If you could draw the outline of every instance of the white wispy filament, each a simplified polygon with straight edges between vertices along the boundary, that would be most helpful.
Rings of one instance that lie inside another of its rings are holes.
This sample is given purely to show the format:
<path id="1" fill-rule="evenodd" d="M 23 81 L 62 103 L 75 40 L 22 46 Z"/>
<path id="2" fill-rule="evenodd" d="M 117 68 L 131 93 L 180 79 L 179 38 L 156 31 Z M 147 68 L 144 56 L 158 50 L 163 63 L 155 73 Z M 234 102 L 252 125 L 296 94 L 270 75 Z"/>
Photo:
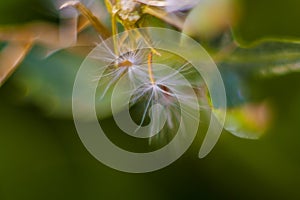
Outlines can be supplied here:
<path id="1" fill-rule="evenodd" d="M 118 91 L 118 94 L 125 93 L 130 96 L 121 107 L 128 108 L 137 105 L 139 110 L 142 111 L 140 117 L 137 127 L 133 132 L 139 135 L 139 129 L 143 127 L 148 118 L 153 121 L 150 128 L 147 133 L 149 137 L 154 135 L 158 132 L 162 133 L 164 132 L 173 133 L 181 122 L 181 116 L 183 113 L 194 121 L 198 121 L 198 116 L 194 116 L 191 111 L 199 110 L 198 100 L 195 101 L 195 95 L 194 86 L 181 74 L 186 74 L 190 73 L 189 63 L 183 63 L 180 67 L 174 68 L 166 65 L 171 62 L 167 58 L 164 65 L 153 63 L 149 60 L 149 56 L 152 52 L 144 38 L 139 38 L 134 41 L 125 39 L 117 38 L 118 44 L 118 49 L 114 49 L 113 40 L 103 41 L 93 52 L 92 58 L 99 61 L 99 71 L 105 72 L 95 79 L 99 82 L 101 96 L 100 101 L 108 95 L 108 91 L 113 90 L 118 81 L 126 76 L 124 84 L 130 85 L 129 91 Z M 162 128 L 161 124 L 164 117 L 167 123 Z M 152 109 L 156 105 L 160 105 L 162 109 Z M 124 117 L 119 119 L 124 121 Z"/>

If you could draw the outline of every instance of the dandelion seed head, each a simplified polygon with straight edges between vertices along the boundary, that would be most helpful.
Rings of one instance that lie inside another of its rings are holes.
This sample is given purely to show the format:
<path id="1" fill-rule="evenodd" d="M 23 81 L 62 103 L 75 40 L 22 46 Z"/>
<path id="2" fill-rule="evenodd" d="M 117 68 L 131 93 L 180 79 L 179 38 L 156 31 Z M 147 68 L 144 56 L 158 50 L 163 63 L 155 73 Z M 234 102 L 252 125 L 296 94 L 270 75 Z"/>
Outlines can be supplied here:
<path id="1" fill-rule="evenodd" d="M 152 51 L 144 38 L 140 39 L 127 36 L 127 40 L 121 37 L 116 38 L 117 42 L 117 49 L 115 49 L 112 40 L 104 41 L 97 48 L 93 53 L 92 57 L 106 64 L 104 72 L 99 78 L 99 82 L 102 86 L 99 91 L 101 94 L 101 99 L 115 86 L 119 85 L 119 80 L 126 85 L 126 91 L 121 91 L 120 98 L 124 97 L 121 95 L 129 95 L 128 99 L 124 104 L 130 108 L 134 107 L 139 109 L 141 113 L 138 117 L 137 127 L 141 129 L 149 118 L 151 122 L 148 134 L 152 137 L 159 127 L 164 127 L 159 130 L 159 135 L 167 135 L 171 137 L 175 134 L 182 120 L 182 112 L 194 119 L 198 120 L 197 116 L 193 115 L 193 111 L 198 110 L 198 103 L 195 99 L 195 94 L 192 90 L 192 86 L 181 73 L 188 73 L 190 66 L 188 62 L 179 67 L 176 64 L 176 67 L 167 65 L 181 59 L 168 59 L 164 60 L 165 65 L 153 63 L 152 57 L 149 61 L 149 56 Z M 165 115 L 164 126 L 160 126 Z M 163 109 L 153 109 L 158 105 Z M 156 48 L 155 44 L 151 47 Z M 153 69 L 149 71 L 149 67 Z M 137 134 L 140 132 L 135 130 Z M 151 72 L 153 70 L 153 77 Z M 183 108 L 180 106 L 184 104 Z"/>
<path id="2" fill-rule="evenodd" d="M 104 97 L 110 88 L 124 75 L 128 77 L 130 84 L 134 84 L 145 80 L 145 77 L 148 77 L 147 72 L 144 68 L 144 66 L 147 62 L 147 54 L 151 51 L 148 49 L 144 49 L 145 44 L 140 40 L 133 42 L 129 40 L 122 41 L 122 38 L 118 38 L 118 42 L 117 49 L 118 54 L 117 55 L 111 40 L 103 41 L 92 53 L 91 57 L 99 61 L 99 71 L 104 71 L 97 79 L 100 85 L 105 86 L 101 92 L 102 94 L 100 100 Z"/>
<path id="3" fill-rule="evenodd" d="M 179 74 L 182 68 L 165 70 L 161 67 L 154 64 L 153 71 L 155 82 L 151 82 L 148 77 L 144 77 L 143 84 L 140 84 L 140 87 L 135 90 L 132 96 L 130 103 L 130 107 L 134 105 L 141 105 L 140 110 L 143 110 L 143 113 L 141 117 L 140 126 L 144 123 L 147 115 L 152 119 L 163 114 L 166 118 L 166 122 L 158 137 L 161 139 L 162 135 L 164 135 L 169 138 L 170 138 L 173 133 L 175 133 L 177 128 L 181 121 L 181 116 L 182 112 L 183 112 L 190 117 L 196 120 L 199 119 L 191 113 L 191 110 L 197 110 L 199 105 L 198 106 L 198 101 L 195 101 L 195 97 L 196 95 L 191 86 L 183 76 Z M 161 105 L 163 108 L 163 113 L 153 113 L 151 107 L 157 104 Z M 153 135 L 150 132 L 149 135 Z M 182 107 L 183 103 L 185 105 Z M 155 130 L 155 127 L 152 128 Z"/>
<path id="4" fill-rule="evenodd" d="M 140 5 L 140 3 L 139 3 L 134 0 L 121 0 L 120 3 L 121 9 L 122 11 L 131 12 L 137 9 Z"/>
<path id="5" fill-rule="evenodd" d="M 135 23 L 139 20 L 141 16 L 140 15 L 140 3 L 139 3 L 134 0 L 121 0 L 120 3 L 120 9 L 118 13 L 120 19 L 130 24 L 134 24 Z"/>

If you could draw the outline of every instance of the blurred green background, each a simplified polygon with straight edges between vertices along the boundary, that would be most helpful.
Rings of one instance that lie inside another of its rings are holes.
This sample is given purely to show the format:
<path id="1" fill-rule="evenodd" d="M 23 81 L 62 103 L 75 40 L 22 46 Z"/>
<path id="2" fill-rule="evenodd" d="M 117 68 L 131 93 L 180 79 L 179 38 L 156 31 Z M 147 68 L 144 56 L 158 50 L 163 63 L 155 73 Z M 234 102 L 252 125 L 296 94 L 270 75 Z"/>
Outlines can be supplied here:
<path id="1" fill-rule="evenodd" d="M 198 159 L 197 155 L 200 147 L 202 136 L 198 137 L 186 154 L 170 166 L 155 172 L 144 174 L 129 174 L 116 171 L 105 166 L 92 157 L 87 151 L 81 142 L 76 132 L 72 119 L 58 119 L 48 116 L 33 103 L 23 99 L 25 91 L 17 86 L 14 81 L 19 76 L 18 71 L 0 90 L 0 200 L 21 199 L 270 199 L 300 199 L 300 125 L 298 116 L 300 112 L 300 74 L 296 73 L 278 77 L 264 79 L 250 84 L 252 90 L 267 97 L 273 106 L 273 124 L 270 130 L 259 140 L 249 140 L 237 138 L 224 131 L 219 141 L 211 153 L 203 159 Z M 291 38 L 300 38 L 299 13 L 300 2 L 296 0 L 263 0 L 259 1 L 243 0 L 241 4 L 243 13 L 240 21 L 235 30 L 237 37 L 244 43 L 249 43 L 259 39 L 268 37 Z M 48 10 L 49 4 L 42 0 L 13 0 L 7 1 L 1 0 L 0 5 L 0 24 L 22 23 L 39 19 L 56 21 L 55 14 Z M 26 70 L 27 63 L 18 70 Z"/>

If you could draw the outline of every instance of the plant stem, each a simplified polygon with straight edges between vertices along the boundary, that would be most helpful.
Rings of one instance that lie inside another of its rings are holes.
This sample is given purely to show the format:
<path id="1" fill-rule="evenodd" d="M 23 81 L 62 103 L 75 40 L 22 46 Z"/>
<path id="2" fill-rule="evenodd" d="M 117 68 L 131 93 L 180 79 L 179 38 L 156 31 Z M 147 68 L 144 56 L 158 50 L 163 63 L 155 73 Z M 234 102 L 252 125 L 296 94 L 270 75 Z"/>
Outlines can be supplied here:
<path id="1" fill-rule="evenodd" d="M 114 48 L 114 52 L 116 56 L 119 56 L 118 47 L 117 40 L 116 36 L 118 32 L 117 27 L 116 15 L 118 11 L 116 8 L 113 8 L 112 15 L 111 23 L 112 29 L 113 44 Z"/>
<path id="2" fill-rule="evenodd" d="M 148 72 L 150 81 L 153 86 L 155 84 L 155 80 L 153 76 L 152 65 L 152 60 L 153 54 L 151 51 L 148 55 Z"/>
<path id="3" fill-rule="evenodd" d="M 111 36 L 108 30 L 94 14 L 84 5 L 78 1 L 69 1 L 61 6 L 60 9 L 63 9 L 67 7 L 71 6 L 75 8 L 85 17 L 89 20 L 92 25 L 101 36 L 105 39 Z"/>

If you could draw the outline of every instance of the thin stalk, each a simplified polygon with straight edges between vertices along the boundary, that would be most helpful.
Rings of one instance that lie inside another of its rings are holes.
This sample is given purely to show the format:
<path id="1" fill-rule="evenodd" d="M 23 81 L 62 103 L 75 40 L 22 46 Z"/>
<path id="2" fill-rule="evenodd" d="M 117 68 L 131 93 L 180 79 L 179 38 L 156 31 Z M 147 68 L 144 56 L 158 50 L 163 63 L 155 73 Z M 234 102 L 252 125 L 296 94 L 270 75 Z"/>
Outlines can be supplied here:
<path id="1" fill-rule="evenodd" d="M 69 1 L 61 6 L 60 9 L 63 9 L 67 7 L 71 6 L 78 10 L 83 16 L 87 18 L 98 33 L 105 39 L 111 36 L 108 30 L 94 14 L 84 5 L 81 2 L 77 1 Z"/>
<path id="2" fill-rule="evenodd" d="M 148 41 L 147 38 L 145 38 L 139 30 L 135 28 L 136 29 L 132 29 L 139 35 L 137 36 L 142 37 L 146 44 L 148 45 L 152 52 L 153 53 L 156 55 L 161 56 L 161 55 L 158 51 L 157 52 L 151 44 L 152 43 Z"/>
<path id="3" fill-rule="evenodd" d="M 112 12 L 111 27 L 112 25 L 112 34 L 113 40 L 114 52 L 116 56 L 119 56 L 118 47 L 116 35 L 118 34 L 117 23 L 116 17 L 117 17 L 116 15 L 118 11 L 118 10 L 114 8 Z"/>
<path id="4" fill-rule="evenodd" d="M 24 43 L 11 43 L 6 47 L 3 50 L 0 55 L 0 87 L 1 87 L 11 74 L 16 70 L 19 65 L 23 60 L 27 54 L 31 49 L 33 45 L 33 41 L 29 40 L 28 42 Z"/>
<path id="5" fill-rule="evenodd" d="M 107 10 L 111 15 L 112 12 L 112 8 L 113 8 L 112 4 L 110 0 L 104 0 L 105 5 Z"/>
<path id="6" fill-rule="evenodd" d="M 172 13 L 168 13 L 164 10 L 159 8 L 157 8 L 150 6 L 145 6 L 143 10 L 143 12 L 151 15 L 158 18 L 179 29 L 180 30 L 182 30 L 184 25 L 184 19 L 181 17 L 177 16 L 177 15 Z"/>
<path id="7" fill-rule="evenodd" d="M 147 61 L 148 65 L 148 72 L 150 81 L 153 86 L 155 84 L 155 80 L 153 76 L 152 63 L 152 59 L 153 55 L 151 51 L 148 55 L 148 63 Z"/>

